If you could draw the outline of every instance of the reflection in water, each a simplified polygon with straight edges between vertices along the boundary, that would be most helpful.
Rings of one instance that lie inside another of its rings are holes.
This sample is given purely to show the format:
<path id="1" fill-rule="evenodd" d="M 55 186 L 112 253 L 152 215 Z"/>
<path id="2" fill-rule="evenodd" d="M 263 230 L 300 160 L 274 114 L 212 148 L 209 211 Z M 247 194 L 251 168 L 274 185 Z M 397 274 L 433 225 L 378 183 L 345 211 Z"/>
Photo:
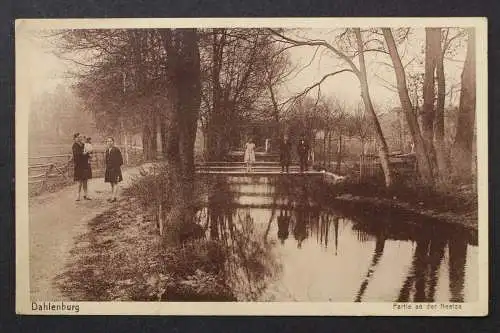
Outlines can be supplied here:
<path id="1" fill-rule="evenodd" d="M 367 288 L 369 282 L 383 254 L 386 239 L 385 235 L 382 230 L 381 233 L 377 235 L 376 240 L 375 250 L 369 268 L 357 294 L 354 302 L 361 302 L 363 296 Z"/>
<path id="2" fill-rule="evenodd" d="M 305 207 L 301 205 L 296 208 L 296 219 L 294 229 L 293 231 L 295 240 L 297 241 L 297 247 L 300 248 L 302 247 L 302 243 L 307 237 L 307 214 L 306 207 Z"/>
<path id="3" fill-rule="evenodd" d="M 457 237 L 452 237 L 448 243 L 449 255 L 449 287 L 451 296 L 450 301 L 453 302 L 464 302 L 464 297 L 463 293 L 466 261 L 467 253 L 467 244 Z"/>
<path id="4" fill-rule="evenodd" d="M 268 281 L 281 270 L 272 253 L 271 245 L 262 241 L 256 229 L 256 224 L 250 213 L 250 209 L 238 210 L 226 203 L 231 201 L 231 193 L 224 182 L 218 182 L 213 187 L 212 193 L 209 193 L 207 208 L 201 209 L 208 212 L 199 216 L 207 216 L 208 231 L 207 235 L 210 240 L 217 242 L 220 246 L 221 253 L 215 255 L 222 256 L 225 260 L 213 260 L 220 263 L 219 271 L 223 274 L 226 283 L 234 293 L 238 300 L 255 300 L 265 288 Z"/>
<path id="5" fill-rule="evenodd" d="M 444 256 L 447 240 L 439 235 L 435 235 L 432 239 L 428 238 L 430 235 L 426 233 L 420 233 L 416 242 L 416 248 L 414 253 L 410 271 L 401 288 L 397 301 L 400 302 L 431 302 L 435 301 L 435 295 L 437 283 L 439 278 L 438 274 L 440 266 Z M 410 298 L 413 289 L 413 299 Z M 426 231 L 431 233 L 431 230 Z M 464 242 L 465 246 L 468 244 Z"/>
<path id="6" fill-rule="evenodd" d="M 278 231 L 277 235 L 279 240 L 280 240 L 281 244 L 284 244 L 285 240 L 288 239 L 289 233 L 290 223 L 291 219 L 289 210 L 288 208 L 284 208 L 280 210 L 280 214 L 278 218 L 277 219 L 278 227 Z"/>
<path id="7" fill-rule="evenodd" d="M 227 182 L 222 181 L 215 185 L 207 196 L 206 209 L 207 237 L 222 244 L 224 261 L 221 267 L 228 285 L 235 291 L 239 300 L 259 300 L 262 294 L 272 294 L 272 300 L 337 301 L 381 301 L 420 302 L 451 301 L 455 302 L 472 301 L 469 289 L 475 288 L 476 280 L 470 280 L 467 269 L 477 269 L 477 255 L 468 256 L 468 248 L 476 246 L 476 240 L 467 233 L 455 228 L 418 223 L 408 224 L 400 220 L 377 220 L 375 216 L 365 217 L 356 215 L 355 219 L 348 213 L 320 206 L 314 197 L 319 191 L 303 183 L 286 181 L 273 182 L 267 179 L 254 180 L 250 179 Z M 449 282 L 449 291 L 442 288 Z"/>

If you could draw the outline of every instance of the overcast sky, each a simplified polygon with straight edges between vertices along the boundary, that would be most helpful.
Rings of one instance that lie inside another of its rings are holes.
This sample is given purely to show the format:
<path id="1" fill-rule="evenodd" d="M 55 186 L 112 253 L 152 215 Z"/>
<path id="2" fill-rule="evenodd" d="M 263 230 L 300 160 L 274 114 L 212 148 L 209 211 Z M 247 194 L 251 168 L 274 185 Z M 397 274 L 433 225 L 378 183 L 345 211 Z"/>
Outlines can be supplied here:
<path id="1" fill-rule="evenodd" d="M 22 64 L 22 71 L 29 76 L 30 89 L 33 95 L 39 95 L 52 90 L 59 84 L 70 85 L 65 72 L 73 65 L 60 59 L 52 53 L 53 49 L 49 43 L 39 37 L 39 33 L 20 33 L 16 38 L 20 47 L 24 48 L 28 56 L 24 59 L 18 59 Z M 344 63 L 333 56 L 331 51 L 320 49 L 314 58 L 315 48 L 307 46 L 290 49 L 289 53 L 293 66 L 304 67 L 301 71 L 292 76 L 289 82 L 283 87 L 281 97 L 285 98 L 297 93 L 321 79 L 325 74 L 345 67 Z M 388 55 L 377 53 L 368 53 L 366 57 L 371 95 L 374 102 L 383 111 L 399 105 L 398 94 L 385 87 L 391 83 L 394 84 L 394 71 L 383 63 L 391 63 Z M 359 80 L 351 73 L 347 72 L 327 79 L 322 85 L 321 90 L 324 96 L 334 96 L 339 100 L 351 105 L 360 102 Z M 414 57 L 423 61 L 421 51 L 425 41 L 425 33 L 423 28 L 413 29 L 406 49 L 405 56 L 406 61 Z M 445 61 L 445 70 L 447 77 L 447 84 L 459 82 L 466 51 L 462 46 L 454 57 L 454 61 Z M 290 36 L 305 38 L 316 38 L 331 41 L 338 32 L 325 29 L 303 29 L 290 32 Z M 416 61 L 408 68 L 414 71 L 423 71 L 423 66 Z M 312 96 L 316 96 L 315 91 L 311 91 Z"/>
<path id="2" fill-rule="evenodd" d="M 317 82 L 326 74 L 342 68 L 348 68 L 345 63 L 332 55 L 331 51 L 327 50 L 314 56 L 315 49 L 309 45 L 291 49 L 290 53 L 293 64 L 312 64 L 306 68 L 296 77 L 289 82 L 286 89 L 291 93 L 296 93 Z M 365 55 L 371 96 L 375 105 L 383 109 L 388 109 L 399 105 L 399 98 L 394 88 L 389 90 L 386 86 L 395 85 L 395 77 L 394 70 L 383 63 L 391 63 L 390 55 L 370 52 Z M 322 84 L 321 91 L 324 95 L 333 95 L 338 99 L 349 104 L 357 103 L 360 99 L 360 88 L 359 81 L 352 73 L 346 72 L 329 78 Z M 408 44 L 405 45 L 403 64 L 408 63 L 411 59 L 416 58 L 406 69 L 413 72 L 423 72 L 423 51 L 425 40 L 425 29 L 419 29 L 412 29 Z M 465 57 L 465 47 L 459 47 L 453 61 L 445 61 L 445 71 L 447 78 L 447 84 L 460 82 L 460 77 Z M 321 29 L 309 29 L 288 34 L 301 38 L 322 39 L 332 42 L 339 31 Z M 354 59 L 355 65 L 358 59 Z M 310 95 L 316 95 L 312 91 Z"/>

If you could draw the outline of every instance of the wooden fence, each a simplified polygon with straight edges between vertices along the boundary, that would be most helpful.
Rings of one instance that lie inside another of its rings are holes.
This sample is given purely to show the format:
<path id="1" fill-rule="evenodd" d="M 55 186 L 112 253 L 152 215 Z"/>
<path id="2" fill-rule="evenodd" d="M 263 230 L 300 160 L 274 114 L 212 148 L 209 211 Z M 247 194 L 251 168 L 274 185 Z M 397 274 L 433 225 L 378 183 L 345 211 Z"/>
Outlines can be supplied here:
<path id="1" fill-rule="evenodd" d="M 415 177 L 417 170 L 416 156 L 411 153 L 409 154 L 391 154 L 389 157 L 390 166 L 396 177 L 408 178 Z M 368 154 L 360 156 L 359 162 L 355 164 L 355 169 L 360 182 L 365 180 L 383 176 L 383 173 L 379 157 L 375 155 Z"/>
<path id="2" fill-rule="evenodd" d="M 74 166 L 72 154 L 61 154 L 57 155 L 53 155 L 29 157 L 28 172 L 28 177 L 29 195 L 34 196 L 42 193 L 46 191 L 50 191 L 73 183 L 74 171 Z M 103 177 L 105 169 L 105 150 L 100 150 L 93 153 L 90 161 L 91 165 L 93 178 Z M 129 163 L 125 165 L 137 165 L 142 159 L 142 151 L 138 149 L 129 149 L 128 153 L 129 157 Z"/>

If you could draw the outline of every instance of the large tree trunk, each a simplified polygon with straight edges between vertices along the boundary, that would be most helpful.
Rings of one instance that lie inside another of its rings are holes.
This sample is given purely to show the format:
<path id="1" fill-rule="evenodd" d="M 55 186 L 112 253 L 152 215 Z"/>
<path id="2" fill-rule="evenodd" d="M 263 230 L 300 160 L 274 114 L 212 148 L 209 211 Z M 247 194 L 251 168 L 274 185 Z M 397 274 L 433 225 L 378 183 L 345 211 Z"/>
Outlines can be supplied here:
<path id="1" fill-rule="evenodd" d="M 444 116 L 445 94 L 445 79 L 443 59 L 445 50 L 442 50 L 436 66 L 437 80 L 437 92 L 436 115 L 434 126 L 434 137 L 437 163 L 440 181 L 444 183 L 449 172 L 448 158 L 447 157 L 444 136 Z"/>
<path id="2" fill-rule="evenodd" d="M 417 118 L 413 110 L 408 91 L 404 69 L 400 59 L 394 39 L 390 28 L 382 28 L 383 32 L 388 48 L 389 53 L 395 70 L 398 92 L 402 108 L 405 113 L 410 133 L 412 137 L 415 147 L 416 156 L 418 164 L 418 168 L 422 181 L 426 184 L 432 186 L 434 185 L 434 181 L 431 162 L 430 162 L 424 142 L 420 132 L 420 129 Z"/>
<path id="3" fill-rule="evenodd" d="M 155 114 L 152 110 L 147 110 L 143 121 L 144 121 L 142 137 L 143 145 L 143 156 L 144 160 L 149 161 L 156 159 L 157 148 L 156 139 L 157 135 L 157 131 L 155 118 Z"/>
<path id="4" fill-rule="evenodd" d="M 167 162 L 169 173 L 169 186 L 166 190 L 172 193 L 170 210 L 165 221 L 166 225 L 164 238 L 170 244 L 176 244 L 194 234 L 194 209 L 192 205 L 194 192 L 194 144 L 196 136 L 197 122 L 199 111 L 201 91 L 200 76 L 200 58 L 198 46 L 198 38 L 196 29 L 178 29 L 174 31 L 168 30 L 163 33 L 165 48 L 167 52 L 168 93 L 171 106 L 165 110 L 169 113 L 168 118 Z"/>
<path id="5" fill-rule="evenodd" d="M 160 130 L 161 146 L 161 150 L 163 159 L 166 159 L 167 154 L 168 138 L 167 125 L 168 127 L 168 121 L 166 117 L 166 112 L 162 112 L 160 115 L 159 119 L 160 123 Z"/>
<path id="6" fill-rule="evenodd" d="M 470 182 L 472 175 L 472 161 L 473 141 L 475 121 L 476 91 L 475 54 L 475 41 L 474 28 L 468 29 L 468 39 L 467 52 L 461 79 L 461 90 L 460 101 L 455 139 L 451 154 L 453 160 L 452 167 L 453 168 L 452 175 L 455 180 L 459 182 Z"/>
<path id="7" fill-rule="evenodd" d="M 431 169 L 434 177 L 436 168 L 436 159 L 433 141 L 434 135 L 434 122 L 436 113 L 434 108 L 435 94 L 435 76 L 436 66 L 441 53 L 441 28 L 426 28 L 425 66 L 425 70 L 423 88 L 422 128 L 422 134 L 429 161 L 431 165 Z"/>
<path id="8" fill-rule="evenodd" d="M 364 53 L 363 41 L 361 35 L 360 28 L 354 29 L 356 35 L 358 50 L 358 55 L 360 66 L 360 75 L 361 93 L 365 107 L 365 109 L 373 125 L 375 135 L 378 145 L 377 145 L 382 168 L 384 175 L 386 188 L 392 186 L 392 174 L 389 163 L 389 158 L 388 147 L 379 122 L 374 110 L 374 109 L 370 95 L 368 86 Z"/>
<path id="9" fill-rule="evenodd" d="M 137 71 L 133 72 L 124 67 L 123 69 L 123 87 L 124 99 L 126 96 L 126 91 L 127 81 L 131 81 L 134 82 L 132 91 L 127 91 L 127 93 L 135 93 L 138 98 L 144 98 L 145 91 L 137 87 L 145 87 L 149 79 L 148 77 L 148 73 L 145 67 L 145 60 L 148 47 L 145 35 L 138 30 L 129 30 L 128 33 L 129 42 L 132 44 L 132 48 L 130 56 L 133 62 L 137 66 Z M 147 105 L 141 114 L 143 126 L 142 134 L 143 150 L 143 157 L 146 161 L 150 161 L 156 159 L 157 149 L 157 127 L 156 118 L 158 114 L 157 110 L 151 105 Z"/>
<path id="10" fill-rule="evenodd" d="M 150 160 L 151 153 L 150 140 L 151 136 L 151 132 L 149 127 L 148 124 L 144 124 L 142 130 L 142 138 L 143 154 L 143 158 L 146 162 Z"/>
<path id="11" fill-rule="evenodd" d="M 212 100 L 211 113 L 208 119 L 208 149 L 209 153 L 208 157 L 210 161 L 222 160 L 226 152 L 224 151 L 225 135 L 225 121 L 226 123 L 223 101 L 223 89 L 221 85 L 220 78 L 223 62 L 223 58 L 226 34 L 225 29 L 213 29 L 212 57 L 211 79 L 212 83 Z"/>

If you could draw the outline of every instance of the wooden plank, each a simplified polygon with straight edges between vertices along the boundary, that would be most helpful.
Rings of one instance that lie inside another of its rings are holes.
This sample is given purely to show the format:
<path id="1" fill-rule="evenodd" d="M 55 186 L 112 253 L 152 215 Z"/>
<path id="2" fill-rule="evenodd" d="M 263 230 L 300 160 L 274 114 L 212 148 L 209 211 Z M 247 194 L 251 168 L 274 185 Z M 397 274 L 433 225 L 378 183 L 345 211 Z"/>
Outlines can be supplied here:
<path id="1" fill-rule="evenodd" d="M 29 169 L 37 169 L 51 167 L 49 166 L 53 164 L 52 163 L 48 163 L 46 164 L 33 164 L 28 166 Z"/>
<path id="2" fill-rule="evenodd" d="M 262 172 L 258 171 L 254 172 L 238 171 L 204 171 L 198 170 L 200 171 L 196 171 L 196 174 L 202 174 L 211 175 L 209 174 L 217 175 L 240 176 L 250 177 L 257 176 L 321 176 L 325 173 L 317 171 L 307 171 L 302 173 L 297 171 L 292 171 L 288 173 L 283 173 L 280 171 L 266 171 Z"/>
<path id="3" fill-rule="evenodd" d="M 38 159 L 51 158 L 64 157 L 73 156 L 70 154 L 60 154 L 56 155 L 52 155 L 42 156 L 28 157 L 28 159 Z"/>
<path id="4" fill-rule="evenodd" d="M 41 174 L 39 174 L 31 176 L 28 176 L 28 178 L 38 178 L 45 177 L 45 173 Z"/>
<path id="5" fill-rule="evenodd" d="M 61 175 L 65 178 L 63 179 L 67 179 L 67 178 L 65 174 L 60 168 L 55 165 L 54 166 L 54 167 L 59 173 Z"/>
<path id="6" fill-rule="evenodd" d="M 242 165 L 247 164 L 243 161 L 205 161 L 207 162 L 202 162 L 195 164 L 198 165 Z M 257 161 L 253 164 L 255 165 L 257 164 L 268 165 L 279 165 L 279 162 L 265 161 Z"/>

